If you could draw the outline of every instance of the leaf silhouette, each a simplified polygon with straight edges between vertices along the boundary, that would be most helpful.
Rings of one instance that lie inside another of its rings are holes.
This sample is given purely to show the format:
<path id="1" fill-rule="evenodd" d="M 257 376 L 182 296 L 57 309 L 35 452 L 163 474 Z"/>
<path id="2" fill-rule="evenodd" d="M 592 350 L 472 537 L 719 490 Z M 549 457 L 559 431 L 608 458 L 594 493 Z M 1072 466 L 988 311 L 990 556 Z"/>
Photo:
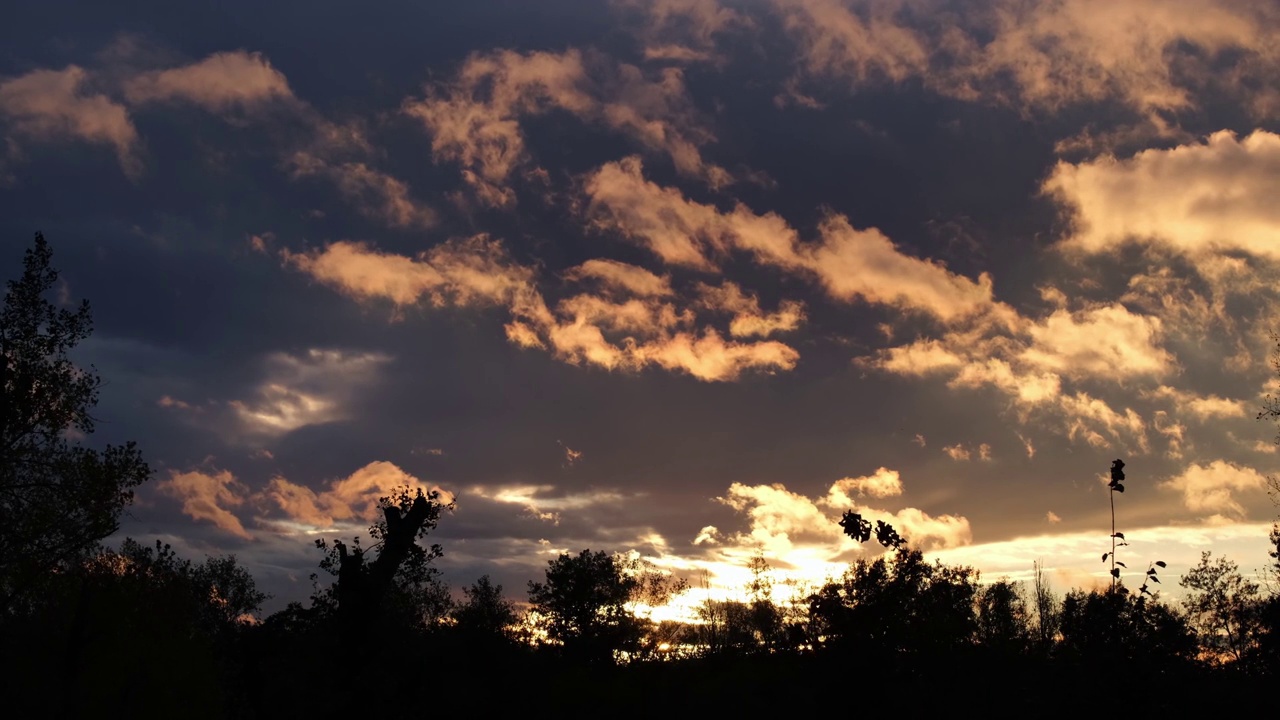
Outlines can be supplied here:
<path id="1" fill-rule="evenodd" d="M 1161 568 L 1166 568 L 1167 564 L 1163 561 L 1156 561 L 1154 564 Z"/>

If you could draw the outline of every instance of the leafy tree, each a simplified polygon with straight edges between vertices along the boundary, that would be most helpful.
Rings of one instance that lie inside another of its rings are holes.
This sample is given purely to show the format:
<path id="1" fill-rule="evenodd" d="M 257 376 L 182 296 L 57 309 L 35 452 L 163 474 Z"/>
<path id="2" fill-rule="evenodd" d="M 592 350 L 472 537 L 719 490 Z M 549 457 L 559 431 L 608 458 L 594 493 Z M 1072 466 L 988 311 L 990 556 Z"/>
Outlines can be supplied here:
<path id="1" fill-rule="evenodd" d="M 1019 586 L 1007 580 L 1000 580 L 983 587 L 977 594 L 977 640 L 985 646 L 1005 652 L 1016 653 L 1025 649 L 1030 635 L 1029 615 L 1024 597 Z"/>
<path id="2" fill-rule="evenodd" d="M 749 600 L 749 618 L 750 626 L 756 645 L 764 649 L 770 649 L 776 646 L 783 637 L 783 613 L 773 599 L 773 586 L 768 574 L 771 568 L 762 554 L 755 554 L 747 566 L 753 576 L 747 587 Z"/>
<path id="3" fill-rule="evenodd" d="M 1198 565 L 1187 572 L 1179 583 L 1190 591 L 1183 602 L 1201 645 L 1211 656 L 1224 651 L 1232 661 L 1241 661 L 1254 645 L 1261 599 L 1258 585 L 1244 578 L 1235 563 L 1224 557 L 1211 560 L 1211 552 L 1205 550 Z"/>
<path id="4" fill-rule="evenodd" d="M 98 541 L 116 531 L 121 511 L 133 500 L 133 490 L 152 474 L 133 442 L 94 451 L 72 440 L 93 433 L 95 423 L 89 411 L 96 405 L 102 380 L 92 366 L 83 369 L 68 358 L 68 352 L 91 333 L 92 323 L 87 300 L 74 311 L 58 308 L 45 298 L 59 277 L 51 265 L 51 250 L 41 234 L 36 234 L 34 246 L 25 252 L 23 276 L 9 282 L 0 317 L 0 377 L 4 395 L 0 400 L 0 612 L 11 609 L 49 571 L 93 550 Z"/>
<path id="5" fill-rule="evenodd" d="M 68 564 L 42 587 L 41 603 L 17 626 L 11 626 L 2 644 L 26 649 L 20 671 L 9 677 L 15 689 L 22 688 L 25 700 L 47 705 L 51 697 L 67 716 L 81 716 L 89 711 L 154 717 L 178 715 L 204 717 L 228 715 L 231 707 L 240 704 L 239 643 L 266 595 L 258 590 L 250 573 L 232 556 L 209 558 L 198 564 L 179 557 L 168 544 L 149 547 L 127 538 L 118 549 L 101 549 L 74 565 Z"/>
<path id="6" fill-rule="evenodd" d="M 453 609 L 452 616 L 456 628 L 466 636 L 488 640 L 510 640 L 513 635 L 513 629 L 519 622 L 519 617 L 512 602 L 502 596 L 502 585 L 494 585 L 488 575 L 483 575 L 471 586 L 463 590 L 466 600 Z"/>
<path id="7" fill-rule="evenodd" d="M 757 639 L 753 622 L 751 606 L 744 602 L 731 600 L 716 600 L 708 598 L 697 608 L 696 615 L 703 622 L 699 627 L 699 643 L 707 654 L 713 655 L 744 652 L 757 646 Z"/>
<path id="8" fill-rule="evenodd" d="M 683 581 L 672 579 L 656 571 L 637 556 L 614 556 L 601 551 L 584 550 L 576 556 L 565 553 L 548 563 L 544 582 L 530 581 L 528 592 L 533 611 L 542 618 L 549 638 L 561 644 L 568 657 L 589 662 L 608 662 L 617 651 L 633 653 L 641 649 L 646 622 L 633 614 L 631 606 L 639 602 L 653 607 L 686 587 Z"/>
<path id="9" fill-rule="evenodd" d="M 976 630 L 974 603 L 976 592 L 976 572 L 971 568 L 926 563 L 920 550 L 901 547 L 890 556 L 854 562 L 840 583 L 829 583 L 810 598 L 811 627 L 814 641 L 828 648 L 871 653 L 870 660 L 878 664 L 895 662 L 903 656 L 925 654 L 938 655 L 969 646 Z"/>
<path id="10" fill-rule="evenodd" d="M 349 546 L 341 540 L 316 540 L 316 546 L 327 553 L 319 566 L 337 578 L 336 582 L 313 595 L 313 605 L 324 615 L 331 615 L 337 619 L 346 642 L 359 644 L 363 629 L 380 624 L 421 630 L 431 628 L 446 616 L 451 604 L 447 587 L 440 579 L 440 571 L 430 563 L 444 554 L 439 544 L 424 546 L 417 542 L 437 527 L 441 510 L 453 508 L 453 504 L 442 504 L 438 490 L 427 493 L 404 486 L 378 501 L 382 516 L 368 530 L 374 544 L 368 548 L 362 547 L 357 536 Z"/>
<path id="11" fill-rule="evenodd" d="M 1073 590 L 1063 600 L 1060 625 L 1062 638 L 1058 648 L 1060 654 L 1069 660 L 1116 664 L 1151 672 L 1159 672 L 1185 666 L 1193 659 L 1196 649 L 1195 637 L 1183 615 L 1157 599 L 1129 592 L 1122 586 L 1100 592 Z"/>

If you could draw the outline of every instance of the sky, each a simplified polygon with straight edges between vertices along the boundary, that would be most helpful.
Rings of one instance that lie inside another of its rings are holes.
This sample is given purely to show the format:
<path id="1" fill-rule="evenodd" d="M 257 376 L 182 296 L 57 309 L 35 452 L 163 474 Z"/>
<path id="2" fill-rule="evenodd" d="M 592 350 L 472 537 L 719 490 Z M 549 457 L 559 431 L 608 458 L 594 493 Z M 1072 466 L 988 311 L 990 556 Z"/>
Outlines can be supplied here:
<path id="1" fill-rule="evenodd" d="M 233 552 L 273 597 L 268 610 L 308 597 L 320 557 L 313 540 L 361 534 L 392 487 L 437 489 L 454 504 L 433 533 L 445 580 L 460 587 L 487 573 L 516 600 L 561 551 L 636 552 L 714 596 L 733 595 L 755 554 L 804 588 L 880 550 L 845 538 L 836 522 L 847 509 L 888 522 L 933 558 L 976 566 L 986 578 L 1026 579 L 1039 559 L 1059 590 L 1101 582 L 1110 545 L 1109 464 L 1122 457 L 1128 478 L 1115 517 L 1132 586 L 1151 561 L 1167 561 L 1165 589 L 1206 550 L 1230 556 L 1248 573 L 1267 564 L 1266 535 L 1277 514 L 1266 480 L 1280 468 L 1274 424 L 1256 419 L 1277 379 L 1270 361 L 1280 320 L 1280 7 L 1271 0 L 657 0 L 308 3 L 25 3 L 0 30 L 0 272 L 15 278 L 34 231 L 44 232 L 61 275 L 56 302 L 91 301 L 96 329 L 74 354 L 105 378 L 90 445 L 136 440 L 154 471 L 112 539 L 164 540 L 189 557 Z"/>

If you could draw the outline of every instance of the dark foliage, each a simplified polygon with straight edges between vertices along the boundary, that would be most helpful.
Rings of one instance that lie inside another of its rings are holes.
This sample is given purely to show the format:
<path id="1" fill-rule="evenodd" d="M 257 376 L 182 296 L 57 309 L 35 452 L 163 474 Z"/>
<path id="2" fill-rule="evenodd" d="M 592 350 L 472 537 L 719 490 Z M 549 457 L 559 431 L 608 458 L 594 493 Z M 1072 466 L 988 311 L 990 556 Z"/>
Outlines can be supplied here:
<path id="1" fill-rule="evenodd" d="M 92 321 L 87 300 L 73 311 L 57 307 L 47 299 L 59 276 L 51 265 L 52 251 L 42 235 L 36 234 L 33 247 L 25 251 L 23 276 L 8 283 L 0 320 L 0 376 L 4 393 L 0 400 L 0 614 L 23 611 L 21 606 L 44 591 L 38 586 L 52 573 L 92 551 L 99 541 L 116 531 L 121 510 L 133 500 L 133 489 L 149 478 L 151 472 L 134 443 L 95 450 L 82 446 L 71 438 L 88 436 L 95 430 L 92 414 L 102 381 L 91 366 L 83 369 L 68 358 L 68 352 L 91 333 Z"/>
<path id="2" fill-rule="evenodd" d="M 149 717 L 173 716 L 224 717 L 245 706 L 246 698 L 240 693 L 242 665 L 239 661 L 240 644 L 253 614 L 267 597 L 257 590 L 252 577 L 232 556 L 209 558 L 198 565 L 178 557 L 170 547 L 158 543 L 152 548 L 127 539 L 118 550 L 102 549 L 74 567 L 65 567 L 45 583 L 42 601 L 35 611 L 4 629 L 3 646 L 25 649 L 24 662 L 10 666 L 7 679 L 13 683 L 16 706 L 57 710 L 74 717 L 88 712 Z"/>

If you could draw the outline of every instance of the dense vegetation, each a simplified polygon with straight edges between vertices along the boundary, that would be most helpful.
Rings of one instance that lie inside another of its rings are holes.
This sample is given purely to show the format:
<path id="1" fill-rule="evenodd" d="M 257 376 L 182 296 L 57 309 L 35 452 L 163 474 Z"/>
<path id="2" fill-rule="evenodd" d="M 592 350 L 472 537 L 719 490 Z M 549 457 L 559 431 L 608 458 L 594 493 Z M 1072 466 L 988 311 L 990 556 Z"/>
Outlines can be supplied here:
<path id="1" fill-rule="evenodd" d="M 89 434 L 98 378 L 66 361 L 66 351 L 89 333 L 89 309 L 57 310 L 42 299 L 55 280 L 47 244 L 38 235 L 22 278 L 8 285 L 0 337 L 4 392 L 0 464 L 0 643 L 11 660 L 4 678 L 8 704 L 19 716 L 246 717 L 336 717 L 457 711 L 489 716 L 505 712 L 648 714 L 712 710 L 752 715 L 776 713 L 957 710 L 971 704 L 1027 703 L 1026 712 L 1071 698 L 1071 713 L 1087 708 L 1175 709 L 1180 713 L 1256 702 L 1258 681 L 1275 682 L 1280 662 L 1280 525 L 1269 536 L 1274 548 L 1265 591 L 1228 560 L 1208 553 L 1181 580 L 1187 598 L 1176 607 L 1159 599 L 1162 562 L 1151 560 L 1137 588 L 1128 586 L 1115 555 L 1125 535 L 1111 528 L 1111 586 L 1054 596 L 1038 570 L 1033 588 L 1002 580 L 983 583 L 974 569 L 929 562 L 891 527 L 848 512 L 839 524 L 851 538 L 885 548 L 795 602 L 776 602 L 764 558 L 753 561 L 754 580 L 738 601 L 707 601 L 691 623 L 653 623 L 636 609 L 657 605 L 688 587 L 633 556 L 585 550 L 549 561 L 543 580 L 529 583 L 527 609 L 518 608 L 485 576 L 453 598 L 432 564 L 443 549 L 423 544 L 445 507 L 439 497 L 405 490 L 383 499 L 370 546 L 318 541 L 319 573 L 312 598 L 259 620 L 264 596 L 234 556 L 184 560 L 166 546 L 126 541 L 116 549 L 97 545 L 116 530 L 119 513 L 150 472 L 134 445 L 90 451 L 68 441 L 67 427 Z M 1123 492 L 1123 462 L 1113 463 L 1111 493 Z"/>

